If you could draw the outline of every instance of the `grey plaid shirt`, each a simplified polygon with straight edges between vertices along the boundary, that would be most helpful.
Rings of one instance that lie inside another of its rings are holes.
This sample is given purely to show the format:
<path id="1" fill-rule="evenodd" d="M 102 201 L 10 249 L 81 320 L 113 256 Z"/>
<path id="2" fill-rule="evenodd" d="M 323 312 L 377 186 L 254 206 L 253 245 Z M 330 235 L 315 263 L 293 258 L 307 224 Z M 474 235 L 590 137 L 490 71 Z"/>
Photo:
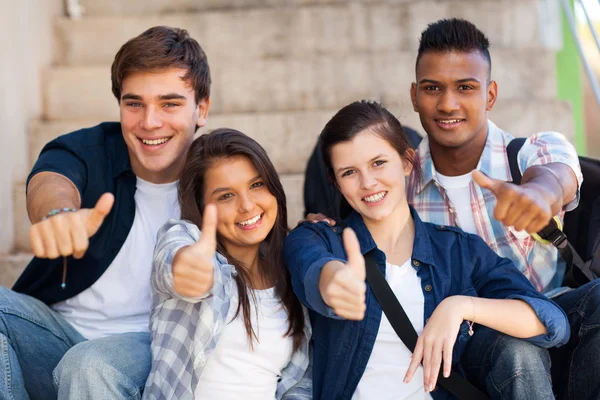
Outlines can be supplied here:
<path id="1" fill-rule="evenodd" d="M 221 255 L 217 254 L 214 261 L 214 282 L 210 293 L 201 298 L 185 298 L 174 291 L 172 279 L 172 260 L 178 250 L 197 241 L 201 234 L 197 226 L 182 220 L 170 220 L 159 230 L 153 259 L 152 286 L 152 308 L 150 326 L 152 337 L 152 366 L 143 395 L 143 399 L 193 400 L 196 386 L 208 359 L 214 350 L 222 332 L 230 307 L 237 307 L 237 290 L 234 280 L 236 273 L 235 268 Z M 283 370 L 278 382 L 275 399 L 312 399 L 312 384 L 309 348 L 311 333 L 310 323 L 305 309 L 305 339 L 299 349 L 293 354 L 290 362 Z"/>

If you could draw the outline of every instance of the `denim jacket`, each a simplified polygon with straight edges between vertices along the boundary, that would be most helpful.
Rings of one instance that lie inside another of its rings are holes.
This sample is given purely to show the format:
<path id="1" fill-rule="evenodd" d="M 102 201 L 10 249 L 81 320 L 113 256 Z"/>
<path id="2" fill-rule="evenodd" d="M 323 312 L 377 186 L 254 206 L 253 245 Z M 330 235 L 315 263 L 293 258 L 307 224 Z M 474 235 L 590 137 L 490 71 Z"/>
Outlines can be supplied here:
<path id="1" fill-rule="evenodd" d="M 334 260 L 345 262 L 347 258 L 343 247 L 340 227 L 331 227 L 326 223 L 303 223 L 288 236 L 284 248 L 285 262 L 291 273 L 294 290 L 301 301 L 308 307 L 312 325 L 314 349 L 312 370 L 314 399 L 350 399 L 354 392 L 364 372 L 376 339 L 382 315 L 382 311 L 371 290 L 367 284 L 365 318 L 360 321 L 343 320 L 335 315 L 332 309 L 325 304 L 319 292 L 318 283 L 322 267 L 328 262 Z M 412 257 L 412 265 L 419 276 L 424 297 L 424 318 L 426 322 L 440 302 L 447 297 L 455 295 L 475 296 L 496 299 L 519 299 L 528 303 L 546 328 L 548 333 L 525 339 L 543 347 L 560 346 L 568 341 L 570 333 L 567 317 L 559 307 L 536 290 L 510 260 L 498 256 L 476 235 L 468 234 L 457 228 L 423 223 L 411 206 L 411 212 L 415 225 L 415 233 Z M 375 257 L 378 268 L 385 274 L 385 254 L 379 250 L 359 214 L 353 212 L 344 222 L 356 232 L 363 255 L 375 248 Z M 453 368 L 463 375 L 460 361 L 470 337 L 467 323 L 463 321 L 453 351 Z M 435 400 L 455 398 L 442 388 L 431 393 Z"/>
<path id="2" fill-rule="evenodd" d="M 158 232 L 153 262 L 152 289 L 151 334 L 152 366 L 143 395 L 143 399 L 162 400 L 193 400 L 196 386 L 203 369 L 216 346 L 222 332 L 230 307 L 237 307 L 237 290 L 234 280 L 236 274 L 235 267 L 227 262 L 225 258 L 217 253 L 214 262 L 214 282 L 209 294 L 199 298 L 182 297 L 173 288 L 172 262 L 177 251 L 183 247 L 196 243 L 201 234 L 197 226 L 184 220 L 169 220 Z M 304 341 L 283 370 L 279 379 L 275 396 L 275 400 L 311 400 L 310 358 L 309 345 L 311 330 L 309 319 L 305 317 Z"/>

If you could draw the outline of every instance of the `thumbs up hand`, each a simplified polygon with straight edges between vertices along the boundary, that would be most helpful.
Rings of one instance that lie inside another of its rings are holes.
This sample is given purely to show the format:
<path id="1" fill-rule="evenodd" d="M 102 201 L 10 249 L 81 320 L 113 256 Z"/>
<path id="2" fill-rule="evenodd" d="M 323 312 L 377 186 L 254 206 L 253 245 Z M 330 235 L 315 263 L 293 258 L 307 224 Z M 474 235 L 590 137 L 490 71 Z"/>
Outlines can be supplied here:
<path id="1" fill-rule="evenodd" d="M 185 297 L 200 297 L 208 293 L 212 287 L 214 279 L 214 268 L 213 261 L 216 251 L 217 212 L 216 206 L 212 204 L 208 204 L 205 208 L 202 223 L 201 236 L 195 244 L 185 247 L 179 250 L 174 257 L 172 266 L 173 276 L 173 287 L 176 292 Z"/>
<path id="2" fill-rule="evenodd" d="M 114 196 L 110 193 L 103 193 L 92 210 L 84 208 L 74 212 L 65 212 L 54 215 L 32 225 L 29 232 L 31 249 L 36 257 L 54 259 L 60 256 L 72 256 L 76 258 L 82 258 L 89 246 L 89 238 L 96 233 L 109 213 L 114 203 Z"/>
<path id="3" fill-rule="evenodd" d="M 552 210 L 552 205 L 557 203 L 556 194 L 552 193 L 541 185 L 533 183 L 525 183 L 521 185 L 516 185 L 512 183 L 490 178 L 480 171 L 477 170 L 472 172 L 472 177 L 473 181 L 483 188 L 491 191 L 497 199 L 497 203 L 494 212 L 494 217 L 506 226 L 513 226 L 516 231 L 524 230 L 530 233 L 536 233 L 545 227 L 559 210 Z"/>
<path id="4" fill-rule="evenodd" d="M 319 289 L 324 302 L 333 309 L 338 316 L 351 320 L 363 320 L 366 307 L 365 299 L 366 293 L 366 287 L 365 280 L 366 276 L 365 261 L 360 249 L 359 243 L 355 234 L 350 228 L 346 228 L 343 233 L 343 240 L 348 259 L 346 264 L 336 261 L 329 262 L 322 268 L 319 284 Z"/>

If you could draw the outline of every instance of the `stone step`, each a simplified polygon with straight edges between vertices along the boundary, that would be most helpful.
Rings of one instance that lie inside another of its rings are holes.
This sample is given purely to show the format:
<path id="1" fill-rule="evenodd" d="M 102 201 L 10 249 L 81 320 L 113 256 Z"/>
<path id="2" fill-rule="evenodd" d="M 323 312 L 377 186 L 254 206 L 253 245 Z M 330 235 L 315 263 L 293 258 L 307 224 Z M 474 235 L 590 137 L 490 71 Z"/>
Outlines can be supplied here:
<path id="1" fill-rule="evenodd" d="M 415 54 L 411 51 L 392 51 L 385 52 L 353 54 L 351 58 L 323 55 L 299 59 L 265 59 L 234 63 L 213 63 L 213 83 L 211 93 L 211 113 L 239 113 L 333 109 L 340 108 L 352 101 L 364 98 L 380 99 L 387 103 L 397 102 L 401 99 L 409 103 L 409 90 L 411 82 L 415 79 L 414 70 Z M 118 118 L 118 104 L 111 91 L 109 67 L 53 67 L 45 71 L 45 118 L 52 120 L 99 118 Z M 495 49 L 492 53 L 494 61 L 492 73 L 499 86 L 499 92 L 502 99 L 551 99 L 556 97 L 555 54 L 551 51 L 535 50 Z"/>
<path id="2" fill-rule="evenodd" d="M 235 128 L 254 138 L 265 148 L 280 174 L 303 173 L 308 159 L 314 147 L 317 138 L 325 124 L 335 113 L 337 109 L 319 111 L 284 112 L 245 114 L 211 114 L 206 127 L 199 132 L 204 132 L 221 127 Z M 499 126 L 517 136 L 526 135 L 539 131 L 550 130 L 559 131 L 573 141 L 574 129 L 570 103 L 557 100 L 528 101 L 524 100 L 504 100 L 500 98 L 490 116 Z M 32 165 L 45 143 L 62 134 L 97 124 L 100 120 L 89 119 L 81 121 L 33 121 L 30 132 L 30 158 Z M 422 132 L 418 114 L 412 111 L 412 106 L 408 102 L 400 104 L 388 102 L 388 107 L 399 119 L 404 124 Z"/>
<path id="3" fill-rule="evenodd" d="M 251 54 L 280 57 L 290 54 L 302 55 L 316 51 L 346 55 L 375 48 L 387 50 L 394 49 L 416 49 L 419 35 L 426 25 L 441 18 L 458 17 L 469 19 L 486 32 L 494 47 L 538 48 L 543 45 L 540 39 L 540 12 L 537 0 L 257 0 L 149 0 L 110 1 L 80 0 L 86 9 L 84 18 L 72 21 L 65 18 L 58 23 L 59 42 L 65 51 L 60 61 L 64 63 L 94 63 L 111 61 L 118 47 L 130 38 L 155 25 L 166 25 L 186 28 L 204 46 L 210 57 L 221 52 L 233 57 Z"/>
<path id="4" fill-rule="evenodd" d="M 303 174 L 281 174 L 280 177 L 286 194 L 288 213 L 288 225 L 292 228 L 296 226 L 298 222 L 303 216 L 304 209 L 303 200 L 303 188 L 304 178 Z M 14 210 L 15 216 L 15 227 L 17 232 L 15 236 L 15 249 L 19 252 L 30 253 L 31 249 L 29 243 L 29 231 L 30 223 L 27 214 L 25 202 L 25 182 L 20 182 L 14 185 L 14 192 L 19 193 L 18 200 L 16 197 Z M 7 286 L 4 279 L 5 277 L 3 265 L 4 258 L 0 257 L 0 285 Z M 18 276 L 17 272 L 10 272 L 6 275 L 10 281 L 14 277 Z M 13 265 L 17 261 L 21 262 L 22 260 L 18 258 L 13 260 Z M 15 269 L 18 270 L 18 265 L 22 265 L 17 263 Z"/>
<path id="5" fill-rule="evenodd" d="M 18 254 L 0 255 L 0 286 L 8 287 L 11 288 L 19 276 L 25 268 L 33 256 L 28 253 L 16 253 Z"/>

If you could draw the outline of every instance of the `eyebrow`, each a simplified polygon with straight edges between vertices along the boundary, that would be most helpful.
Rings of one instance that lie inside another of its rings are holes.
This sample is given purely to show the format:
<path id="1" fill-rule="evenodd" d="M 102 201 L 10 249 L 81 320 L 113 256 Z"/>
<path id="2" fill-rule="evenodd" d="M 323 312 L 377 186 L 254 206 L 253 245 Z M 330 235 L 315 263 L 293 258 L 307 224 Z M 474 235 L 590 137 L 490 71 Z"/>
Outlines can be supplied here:
<path id="1" fill-rule="evenodd" d="M 232 189 L 228 187 L 222 187 L 214 189 L 211 195 L 214 195 L 218 193 L 230 191 Z M 253 183 L 258 180 L 261 179 L 261 175 L 257 175 L 257 176 L 253 178 L 248 181 L 249 184 Z"/>
<path id="2" fill-rule="evenodd" d="M 474 82 L 481 83 L 479 80 L 473 77 L 468 77 L 470 78 L 465 78 L 457 80 L 456 83 L 461 83 Z M 435 80 L 429 79 L 423 79 L 419 81 L 419 84 L 427 83 L 436 84 L 440 84 L 440 82 Z"/>
<path id="3" fill-rule="evenodd" d="M 186 100 L 186 97 L 180 94 L 176 93 L 169 93 L 162 95 L 158 96 L 159 101 L 160 100 Z M 136 100 L 141 101 L 143 100 L 142 96 L 131 93 L 127 93 L 121 97 L 121 100 Z"/>
<path id="4" fill-rule="evenodd" d="M 381 153 L 369 160 L 369 164 L 379 158 L 387 156 L 385 154 Z M 336 174 L 337 174 L 346 170 L 353 168 L 353 166 L 349 166 L 347 167 L 342 167 L 338 169 L 337 168 Z"/>

